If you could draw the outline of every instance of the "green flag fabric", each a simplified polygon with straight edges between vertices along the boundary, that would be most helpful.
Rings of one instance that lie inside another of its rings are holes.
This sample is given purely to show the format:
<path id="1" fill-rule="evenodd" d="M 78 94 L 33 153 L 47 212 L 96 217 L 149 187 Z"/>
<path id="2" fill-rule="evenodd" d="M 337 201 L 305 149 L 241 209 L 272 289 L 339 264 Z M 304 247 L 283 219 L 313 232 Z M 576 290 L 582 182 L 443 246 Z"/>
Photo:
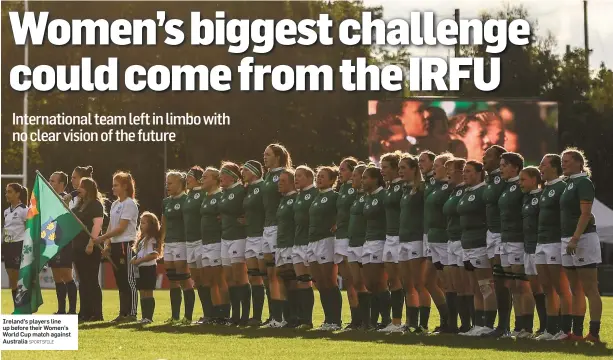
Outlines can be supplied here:
<path id="1" fill-rule="evenodd" d="M 48 261 L 53 257 L 65 246 L 69 246 L 73 238 L 83 230 L 79 220 L 65 206 L 39 172 L 37 174 L 31 196 L 26 223 L 26 228 L 23 246 L 17 291 L 15 298 L 15 310 L 13 314 L 30 314 L 35 313 L 43 302 L 39 281 L 39 273 Z"/>

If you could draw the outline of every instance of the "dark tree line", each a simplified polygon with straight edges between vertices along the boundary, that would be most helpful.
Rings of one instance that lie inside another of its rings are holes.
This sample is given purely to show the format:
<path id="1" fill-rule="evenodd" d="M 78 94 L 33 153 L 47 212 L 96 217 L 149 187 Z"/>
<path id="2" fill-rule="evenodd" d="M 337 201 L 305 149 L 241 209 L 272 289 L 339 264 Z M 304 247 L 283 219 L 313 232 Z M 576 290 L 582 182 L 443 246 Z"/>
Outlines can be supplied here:
<path id="1" fill-rule="evenodd" d="M 227 127 L 186 127 L 172 130 L 178 133 L 178 141 L 168 144 L 168 168 L 186 169 L 194 164 L 218 166 L 221 160 L 245 161 L 251 159 L 261 160 L 263 150 L 268 143 L 278 141 L 288 146 L 296 163 L 312 165 L 338 163 L 343 156 L 352 155 L 364 159 L 368 156 L 367 137 L 367 100 L 408 95 L 403 93 L 291 92 L 283 93 L 268 89 L 262 92 L 239 92 L 238 79 L 235 73 L 232 90 L 226 93 L 208 92 L 145 92 L 89 93 L 30 92 L 29 114 L 36 115 L 97 113 L 111 115 L 139 114 L 143 112 L 209 114 L 224 112 L 232 118 L 232 125 Z M 606 184 L 606 174 L 613 174 L 610 158 L 613 152 L 608 136 L 613 133 L 613 74 L 603 66 L 597 74 L 588 75 L 582 51 L 574 50 L 562 57 L 554 54 L 552 38 L 536 38 L 528 47 L 509 47 L 502 56 L 503 76 L 501 87 L 491 94 L 480 93 L 466 81 L 457 96 L 534 97 L 560 102 L 560 147 L 575 145 L 585 149 L 592 163 L 596 183 Z M 162 43 L 155 46 L 87 46 L 55 47 L 48 44 L 30 48 L 30 65 L 79 64 L 81 57 L 91 57 L 94 64 L 106 62 L 109 57 L 119 57 L 121 71 L 133 63 L 145 66 L 182 64 L 214 66 L 222 63 L 234 69 L 243 57 L 253 55 L 257 64 L 286 65 L 328 64 L 334 68 L 341 64 L 341 60 L 365 57 L 372 63 L 406 62 L 408 54 L 405 49 L 395 50 L 345 46 L 338 41 L 331 46 L 289 47 L 278 46 L 267 55 L 251 54 L 232 55 L 222 46 L 196 47 L 185 45 L 170 48 Z M 357 18 L 366 7 L 360 2 L 289 1 L 273 2 L 114 2 L 111 7 L 108 2 L 30 2 L 31 11 L 50 11 L 50 18 L 99 18 L 112 19 L 155 18 L 155 11 L 165 10 L 168 17 L 188 19 L 190 11 L 200 11 L 203 16 L 214 16 L 215 11 L 225 10 L 227 18 L 305 19 L 317 17 L 319 13 L 329 13 L 336 24 L 347 18 Z M 93 165 L 95 178 L 106 193 L 111 190 L 111 174 L 118 169 L 129 169 L 135 176 L 142 210 L 158 211 L 163 194 L 164 152 L 163 143 L 30 143 L 29 178 L 33 179 L 35 169 L 47 175 L 56 170 L 70 171 L 77 165 Z M 21 114 L 23 94 L 11 90 L 8 81 L 3 81 L 2 104 L 2 173 L 17 173 L 21 171 L 21 143 L 12 143 L 12 133 L 17 130 L 11 125 L 12 113 Z M 23 3 L 2 2 L 2 77 L 7 80 L 11 67 L 23 63 L 23 48 L 14 45 L 8 18 L 8 10 L 23 11 Z M 490 15 L 494 17 L 525 17 L 525 10 L 517 8 Z M 601 185 L 598 195 L 611 205 L 613 194 L 607 194 Z M 483 54 L 483 48 L 463 48 L 465 54 Z M 381 17 L 382 8 L 372 9 Z"/>

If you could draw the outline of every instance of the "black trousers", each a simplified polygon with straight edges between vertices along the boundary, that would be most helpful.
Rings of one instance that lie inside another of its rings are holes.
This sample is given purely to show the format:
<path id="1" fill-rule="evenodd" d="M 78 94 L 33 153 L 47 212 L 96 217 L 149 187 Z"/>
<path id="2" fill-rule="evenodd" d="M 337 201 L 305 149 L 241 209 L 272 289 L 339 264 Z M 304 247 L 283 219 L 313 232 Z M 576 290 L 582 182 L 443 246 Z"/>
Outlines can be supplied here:
<path id="1" fill-rule="evenodd" d="M 117 288 L 118 288 L 120 300 L 120 310 L 119 315 L 124 316 L 136 316 L 137 312 L 138 298 L 138 294 L 136 286 L 136 282 L 134 276 L 134 265 L 129 263 L 134 255 L 132 248 L 133 242 L 124 242 L 122 243 L 111 243 L 111 258 L 116 266 L 113 270 Z"/>
<path id="2" fill-rule="evenodd" d="M 99 248 L 95 247 L 91 255 L 86 254 L 83 249 L 74 250 L 73 257 L 78 277 L 79 285 L 79 295 L 80 305 L 79 316 L 83 318 L 89 318 L 91 317 L 102 318 L 102 293 L 98 278 L 101 259 L 101 252 Z"/>

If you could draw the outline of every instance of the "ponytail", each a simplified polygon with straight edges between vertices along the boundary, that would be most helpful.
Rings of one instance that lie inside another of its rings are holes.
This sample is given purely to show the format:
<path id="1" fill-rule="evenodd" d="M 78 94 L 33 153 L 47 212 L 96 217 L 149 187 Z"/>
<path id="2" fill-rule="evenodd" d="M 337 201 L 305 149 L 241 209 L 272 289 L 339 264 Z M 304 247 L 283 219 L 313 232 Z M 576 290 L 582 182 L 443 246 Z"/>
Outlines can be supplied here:
<path id="1" fill-rule="evenodd" d="M 12 190 L 18 193 L 19 195 L 20 202 L 27 206 L 28 204 L 28 189 L 20 184 L 18 183 L 11 183 L 7 185 L 12 188 Z"/>

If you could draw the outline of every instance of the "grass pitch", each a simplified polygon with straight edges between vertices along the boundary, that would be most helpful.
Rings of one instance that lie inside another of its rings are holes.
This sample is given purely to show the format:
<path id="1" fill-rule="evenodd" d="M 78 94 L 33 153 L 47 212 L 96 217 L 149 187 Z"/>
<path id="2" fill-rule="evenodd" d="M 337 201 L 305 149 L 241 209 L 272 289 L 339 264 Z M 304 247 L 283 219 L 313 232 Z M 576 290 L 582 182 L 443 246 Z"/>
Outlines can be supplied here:
<path id="1" fill-rule="evenodd" d="M 488 359 L 492 360 L 513 359 L 546 359 L 613 358 L 613 298 L 603 298 L 604 311 L 602 321 L 601 340 L 607 342 L 607 346 L 581 343 L 539 342 L 532 340 L 498 340 L 467 338 L 455 335 L 426 336 L 356 332 L 334 333 L 285 329 L 267 329 L 233 328 L 218 326 L 169 326 L 161 324 L 170 316 L 169 291 L 155 291 L 156 305 L 154 323 L 143 328 L 134 324 L 125 324 L 114 326 L 106 322 L 84 324 L 79 327 L 79 351 L 2 351 L 1 358 L 7 360 L 34 359 L 39 358 L 47 360 L 92 359 L 129 359 L 133 360 L 148 359 L 188 360 L 195 359 L 348 359 L 405 359 L 410 358 L 425 359 Z M 104 315 L 106 320 L 112 320 L 116 315 L 119 307 L 117 291 L 107 289 L 103 294 Z M 44 303 L 39 314 L 50 314 L 56 311 L 55 290 L 43 290 Z M 12 312 L 11 290 L 2 290 L 2 314 Z M 317 293 L 313 322 L 317 326 L 324 320 Z M 439 322 L 438 314 L 433 306 L 430 324 L 432 328 Z M 343 317 L 347 322 L 350 318 L 349 308 L 345 298 Z M 199 317 L 202 313 L 197 299 L 194 317 Z M 588 318 L 584 327 L 588 330 Z"/>

